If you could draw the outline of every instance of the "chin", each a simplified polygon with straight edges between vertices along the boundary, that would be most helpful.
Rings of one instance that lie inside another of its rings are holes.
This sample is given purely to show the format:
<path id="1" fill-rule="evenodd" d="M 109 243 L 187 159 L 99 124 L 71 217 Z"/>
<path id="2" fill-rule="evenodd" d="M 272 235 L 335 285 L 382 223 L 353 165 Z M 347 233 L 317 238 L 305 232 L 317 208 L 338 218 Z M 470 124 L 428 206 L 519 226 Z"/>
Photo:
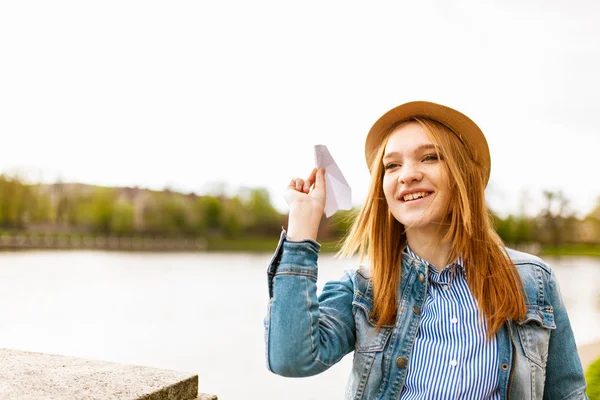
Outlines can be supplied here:
<path id="1" fill-rule="evenodd" d="M 428 221 L 419 220 L 417 221 L 407 221 L 406 223 L 402 223 L 405 228 L 410 229 L 421 229 L 439 225 Z"/>
<path id="2" fill-rule="evenodd" d="M 439 227 L 442 223 L 441 218 L 434 218 L 429 215 L 424 215 L 418 212 L 417 215 L 409 215 L 403 214 L 400 218 L 396 215 L 394 215 L 395 219 L 402 224 L 405 228 L 418 229 L 435 227 Z"/>

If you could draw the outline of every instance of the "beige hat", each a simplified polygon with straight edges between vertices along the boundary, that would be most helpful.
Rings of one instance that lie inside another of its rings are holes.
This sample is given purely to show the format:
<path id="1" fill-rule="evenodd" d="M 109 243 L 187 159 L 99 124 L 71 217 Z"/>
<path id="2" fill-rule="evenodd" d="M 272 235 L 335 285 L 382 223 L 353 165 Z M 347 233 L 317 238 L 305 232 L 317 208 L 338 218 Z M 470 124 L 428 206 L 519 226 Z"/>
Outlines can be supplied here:
<path id="1" fill-rule="evenodd" d="M 463 114 L 451 108 L 434 103 L 422 101 L 415 101 L 400 105 L 392 109 L 379 118 L 371 128 L 367 136 L 365 146 L 365 154 L 368 167 L 370 168 L 382 140 L 392 127 L 403 121 L 416 117 L 426 118 L 440 122 L 456 134 L 461 141 L 467 148 L 474 162 L 486 171 L 486 185 L 489 180 L 491 165 L 489 149 L 485 137 L 479 127 L 469 118 Z"/>

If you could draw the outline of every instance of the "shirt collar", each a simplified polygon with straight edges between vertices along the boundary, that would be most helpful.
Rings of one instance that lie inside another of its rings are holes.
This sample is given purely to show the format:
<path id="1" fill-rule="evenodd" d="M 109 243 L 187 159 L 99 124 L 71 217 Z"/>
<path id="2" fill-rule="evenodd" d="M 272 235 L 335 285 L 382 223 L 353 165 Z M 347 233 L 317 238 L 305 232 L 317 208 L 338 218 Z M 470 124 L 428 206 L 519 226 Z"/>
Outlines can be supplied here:
<path id="1" fill-rule="evenodd" d="M 416 259 L 427 266 L 429 271 L 434 274 L 438 274 L 446 270 L 453 270 L 457 267 L 460 271 L 464 272 L 464 263 L 462 255 L 460 255 L 455 262 L 449 264 L 439 271 L 430 263 L 417 255 L 412 251 L 407 242 L 404 251 L 411 257 Z"/>

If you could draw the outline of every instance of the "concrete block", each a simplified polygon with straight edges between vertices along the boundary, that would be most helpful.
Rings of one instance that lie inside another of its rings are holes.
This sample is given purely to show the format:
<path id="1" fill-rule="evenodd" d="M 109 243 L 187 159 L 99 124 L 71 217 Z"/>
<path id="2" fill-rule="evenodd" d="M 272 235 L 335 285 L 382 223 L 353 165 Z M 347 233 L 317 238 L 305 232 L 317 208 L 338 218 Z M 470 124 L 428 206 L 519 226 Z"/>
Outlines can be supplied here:
<path id="1" fill-rule="evenodd" d="M 93 400 L 97 399 L 126 400 L 190 400 L 198 398 L 198 376 L 190 373 L 85 359 L 64 356 L 7 349 L 0 349 L 0 399 L 7 400 L 67 400 Z"/>

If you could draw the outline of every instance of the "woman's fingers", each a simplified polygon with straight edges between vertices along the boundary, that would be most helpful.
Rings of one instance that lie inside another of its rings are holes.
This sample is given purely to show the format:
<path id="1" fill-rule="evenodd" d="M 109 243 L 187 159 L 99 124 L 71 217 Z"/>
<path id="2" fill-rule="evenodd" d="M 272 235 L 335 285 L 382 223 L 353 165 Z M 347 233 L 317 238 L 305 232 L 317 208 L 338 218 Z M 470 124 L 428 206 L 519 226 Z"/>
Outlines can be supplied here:
<path id="1" fill-rule="evenodd" d="M 325 172 L 325 168 L 321 168 L 317 171 L 319 172 L 316 174 L 315 188 L 325 188 L 325 176 L 324 178 Z"/>
<path id="2" fill-rule="evenodd" d="M 306 180 L 299 178 L 292 179 L 289 184 L 284 196 L 288 205 L 300 200 L 304 201 L 308 200 L 312 202 L 316 202 L 324 207 L 325 197 L 325 168 L 314 168 L 309 176 Z"/>
<path id="3" fill-rule="evenodd" d="M 310 176 L 307 179 L 304 184 L 304 186 L 303 190 L 305 193 L 309 193 L 310 189 L 310 188 L 315 182 L 315 180 L 317 172 L 317 168 L 314 168 L 311 172 Z"/>
<path id="4" fill-rule="evenodd" d="M 324 176 L 325 168 L 314 168 L 309 176 L 306 180 L 299 178 L 292 179 L 288 188 L 293 189 L 300 192 L 308 194 L 311 190 L 311 188 L 324 187 Z"/>
<path id="5" fill-rule="evenodd" d="M 288 186 L 289 189 L 294 189 L 295 191 L 296 183 L 296 179 L 292 179 L 290 182 L 290 184 Z"/>

